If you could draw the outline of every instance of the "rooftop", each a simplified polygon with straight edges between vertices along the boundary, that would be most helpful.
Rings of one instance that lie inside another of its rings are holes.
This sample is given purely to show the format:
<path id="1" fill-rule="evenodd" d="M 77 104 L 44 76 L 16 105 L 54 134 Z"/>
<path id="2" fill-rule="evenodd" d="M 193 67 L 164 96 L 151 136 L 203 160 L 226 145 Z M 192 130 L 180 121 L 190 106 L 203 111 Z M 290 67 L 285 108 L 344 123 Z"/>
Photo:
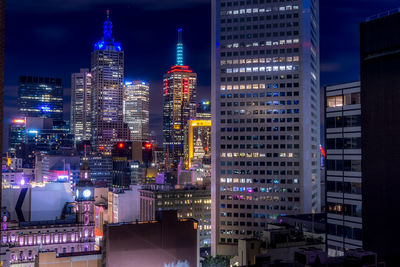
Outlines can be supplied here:
<path id="1" fill-rule="evenodd" d="M 375 15 L 371 16 L 366 19 L 366 23 L 367 22 L 378 19 L 391 15 L 398 13 L 400 13 L 400 7 L 398 8 L 397 8 L 382 12 Z"/>

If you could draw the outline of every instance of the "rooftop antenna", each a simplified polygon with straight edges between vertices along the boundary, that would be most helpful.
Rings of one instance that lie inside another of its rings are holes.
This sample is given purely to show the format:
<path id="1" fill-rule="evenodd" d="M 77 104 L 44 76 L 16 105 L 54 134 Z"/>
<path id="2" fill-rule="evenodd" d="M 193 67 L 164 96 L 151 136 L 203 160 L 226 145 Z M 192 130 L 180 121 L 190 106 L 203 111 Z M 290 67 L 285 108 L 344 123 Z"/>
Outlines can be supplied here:
<path id="1" fill-rule="evenodd" d="M 176 49 L 176 65 L 179 66 L 183 66 L 183 51 L 182 34 L 182 28 L 179 28 L 178 31 L 178 41 Z"/>

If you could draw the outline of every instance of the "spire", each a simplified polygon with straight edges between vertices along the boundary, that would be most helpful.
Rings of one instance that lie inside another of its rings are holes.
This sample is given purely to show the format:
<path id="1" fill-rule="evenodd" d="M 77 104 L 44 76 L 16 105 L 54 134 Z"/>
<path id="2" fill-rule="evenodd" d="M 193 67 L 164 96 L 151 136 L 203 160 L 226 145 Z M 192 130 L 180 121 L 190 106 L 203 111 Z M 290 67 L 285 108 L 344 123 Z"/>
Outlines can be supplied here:
<path id="1" fill-rule="evenodd" d="M 112 40 L 112 23 L 109 19 L 109 15 L 110 11 L 108 9 L 106 13 L 107 15 L 107 19 L 104 23 L 103 29 L 104 35 L 104 41 L 107 41 Z"/>
<path id="2" fill-rule="evenodd" d="M 178 31 L 178 41 L 176 49 L 176 65 L 178 66 L 182 66 L 183 64 L 183 51 L 182 34 L 182 28 L 179 28 Z"/>

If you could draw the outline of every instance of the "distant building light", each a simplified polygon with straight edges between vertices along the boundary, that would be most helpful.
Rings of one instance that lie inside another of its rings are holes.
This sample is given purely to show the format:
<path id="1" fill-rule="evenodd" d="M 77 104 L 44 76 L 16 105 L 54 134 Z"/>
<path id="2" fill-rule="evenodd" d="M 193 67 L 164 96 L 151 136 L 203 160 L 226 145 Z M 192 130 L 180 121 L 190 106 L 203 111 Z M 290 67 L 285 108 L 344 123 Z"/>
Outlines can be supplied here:
<path id="1" fill-rule="evenodd" d="M 13 122 L 15 123 L 22 124 L 20 123 L 25 123 L 25 120 L 23 119 L 14 119 Z"/>

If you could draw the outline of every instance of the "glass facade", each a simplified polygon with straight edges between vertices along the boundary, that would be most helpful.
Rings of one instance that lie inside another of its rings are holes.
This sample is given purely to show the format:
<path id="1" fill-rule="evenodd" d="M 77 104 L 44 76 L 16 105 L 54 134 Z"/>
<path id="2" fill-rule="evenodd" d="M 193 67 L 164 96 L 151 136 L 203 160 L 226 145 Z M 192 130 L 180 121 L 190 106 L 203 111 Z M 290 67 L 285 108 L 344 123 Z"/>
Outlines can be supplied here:
<path id="1" fill-rule="evenodd" d="M 128 124 L 130 131 L 130 141 L 144 142 L 149 140 L 149 84 L 143 81 L 135 81 L 131 82 L 125 82 L 124 93 L 123 108 L 124 122 Z"/>
<path id="2" fill-rule="evenodd" d="M 92 75 L 88 69 L 81 69 L 79 73 L 72 74 L 71 85 L 71 133 L 74 134 L 75 141 L 76 143 L 85 140 L 91 140 L 91 100 Z"/>
<path id="3" fill-rule="evenodd" d="M 63 87 L 61 79 L 57 78 L 24 76 L 19 77 L 18 105 L 19 115 L 26 117 L 35 117 L 52 118 L 58 120 L 63 120 Z"/>

